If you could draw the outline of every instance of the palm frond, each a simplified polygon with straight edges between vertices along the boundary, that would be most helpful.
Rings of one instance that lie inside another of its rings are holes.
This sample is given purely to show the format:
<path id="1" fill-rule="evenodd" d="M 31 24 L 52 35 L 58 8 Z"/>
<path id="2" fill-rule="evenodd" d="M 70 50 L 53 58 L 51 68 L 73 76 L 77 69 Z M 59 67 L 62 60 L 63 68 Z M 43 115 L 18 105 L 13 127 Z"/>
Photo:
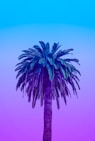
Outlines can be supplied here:
<path id="1" fill-rule="evenodd" d="M 39 75 L 38 73 L 38 82 L 37 91 L 38 95 L 37 93 L 37 98 L 40 99 L 41 95 L 40 89 L 40 85 L 43 85 L 41 84 L 43 83 L 40 84 L 40 77 L 41 71 Z"/>
<path id="2" fill-rule="evenodd" d="M 24 52 L 29 56 L 33 56 L 34 57 L 35 56 L 39 56 L 39 53 L 36 49 L 32 48 L 28 48 L 28 50 L 24 50 L 23 52 Z"/>
<path id="3" fill-rule="evenodd" d="M 75 58 L 71 59 L 64 59 L 64 61 L 69 62 L 73 61 L 74 62 L 78 63 L 80 66 L 79 60 Z"/>
<path id="4" fill-rule="evenodd" d="M 39 95 L 41 98 L 41 106 L 43 106 L 44 95 L 43 88 L 43 69 L 41 73 L 40 72 L 40 76 L 39 89 Z"/>
<path id="5" fill-rule="evenodd" d="M 57 58 L 57 61 L 60 62 L 61 65 L 66 65 L 65 61 L 61 58 Z"/>
<path id="6" fill-rule="evenodd" d="M 17 79 L 22 73 L 22 70 L 19 70 L 16 76 Z"/>
<path id="7" fill-rule="evenodd" d="M 52 83 L 51 87 L 52 86 L 51 88 L 53 93 L 52 97 L 54 98 L 52 99 L 56 99 L 57 106 L 58 110 L 60 108 L 59 99 L 59 94 L 57 80 L 56 82 L 57 79 L 56 74 L 52 82 Z"/>
<path id="8" fill-rule="evenodd" d="M 55 70 L 61 69 L 60 68 L 60 62 L 56 59 L 55 58 L 54 65 Z"/>
<path id="9" fill-rule="evenodd" d="M 31 86 L 31 88 L 29 85 L 29 89 L 27 94 L 28 96 L 28 102 L 32 101 L 31 100 L 31 97 L 33 92 L 33 88 L 35 87 Z"/>
<path id="10" fill-rule="evenodd" d="M 48 55 L 50 50 L 50 46 L 48 42 L 46 44 L 45 50 L 45 54 Z"/>
<path id="11" fill-rule="evenodd" d="M 35 74 L 33 77 L 29 82 L 26 90 L 28 97 L 28 102 L 32 101 L 31 100 L 31 96 L 33 96 L 33 94 L 35 86 Z"/>
<path id="12" fill-rule="evenodd" d="M 32 55 L 33 51 L 34 52 L 36 51 L 32 49 L 33 50 L 28 50 L 30 49 L 26 50 L 22 50 L 22 53 L 23 51 L 26 55 L 27 53 L 27 57 L 29 55 Z"/>
<path id="13" fill-rule="evenodd" d="M 75 73 L 77 72 L 81 77 L 81 74 L 79 70 L 77 70 L 75 66 L 71 64 L 66 63 L 66 65 L 70 74 Z"/>
<path id="14" fill-rule="evenodd" d="M 22 90 L 24 93 L 25 84 L 26 86 L 25 80 L 22 84 L 21 88 L 21 92 Z"/>
<path id="15" fill-rule="evenodd" d="M 58 89 L 56 85 L 55 86 L 55 94 L 57 105 L 58 110 L 60 108 L 59 101 L 59 96 L 58 98 L 59 94 Z"/>
<path id="16" fill-rule="evenodd" d="M 37 73 L 35 74 L 40 75 L 42 68 L 43 68 L 41 64 L 37 63 L 36 62 L 34 69 L 33 68 L 33 73 Z"/>
<path id="17" fill-rule="evenodd" d="M 73 65 L 71 65 L 72 69 L 72 71 L 77 72 L 81 77 L 81 75 L 80 71 L 76 69 Z"/>
<path id="18" fill-rule="evenodd" d="M 67 54 L 69 54 L 70 51 L 73 51 L 73 49 L 69 49 L 65 50 L 62 50 L 64 51 L 60 50 L 55 54 L 54 58 L 57 58 Z"/>
<path id="19" fill-rule="evenodd" d="M 26 90 L 27 96 L 32 85 L 33 88 L 33 80 L 34 78 L 31 79 L 31 80 L 27 82 L 28 86 L 27 86 Z"/>
<path id="20" fill-rule="evenodd" d="M 16 66 L 23 65 L 24 63 L 32 61 L 33 58 L 32 57 L 28 57 L 27 55 L 27 58 L 22 60 L 22 61 L 16 64 Z"/>
<path id="21" fill-rule="evenodd" d="M 32 59 L 36 57 L 41 57 L 39 52 L 36 50 L 32 48 L 27 49 L 29 50 L 22 50 L 22 52 L 25 52 L 18 57 L 19 60 L 25 58 L 31 58 Z"/>
<path id="22" fill-rule="evenodd" d="M 59 90 L 61 94 L 61 95 L 64 99 L 65 104 L 67 104 L 66 97 L 66 95 L 69 95 L 69 92 L 64 80 L 62 77 L 62 75 L 60 71 L 58 73 L 57 83 L 57 87 L 59 83 Z"/>
<path id="23" fill-rule="evenodd" d="M 21 62 L 23 64 L 21 64 L 17 67 L 16 67 L 15 71 L 18 71 L 16 78 L 23 73 L 27 72 L 28 73 L 30 69 L 32 70 L 35 65 L 36 61 L 34 60 L 32 60 L 31 62 Z M 32 65 L 31 64 L 32 61 L 33 62 Z"/>
<path id="24" fill-rule="evenodd" d="M 68 72 L 68 76 L 71 76 L 73 72 L 72 67 L 66 63 L 65 62 L 65 66 Z"/>
<path id="25" fill-rule="evenodd" d="M 60 47 L 59 43 L 54 43 L 52 47 L 51 53 L 52 55 L 56 53 L 56 52 Z"/>
<path id="26" fill-rule="evenodd" d="M 38 54 L 39 52 L 42 58 L 43 56 L 43 52 L 41 48 L 37 45 L 32 46 L 38 51 Z"/>
<path id="27" fill-rule="evenodd" d="M 77 95 L 77 91 L 73 81 L 71 78 L 67 78 L 69 79 L 67 80 L 71 86 L 73 91 L 73 93 Z"/>
<path id="28" fill-rule="evenodd" d="M 60 71 L 62 72 L 64 80 L 65 79 L 67 79 L 67 75 L 66 68 L 62 68 L 64 67 L 61 65 L 60 66 Z"/>
<path id="29" fill-rule="evenodd" d="M 52 99 L 55 99 L 55 85 L 54 78 L 52 82 L 51 80 L 51 87 L 52 95 Z"/>
<path id="30" fill-rule="evenodd" d="M 39 59 L 40 58 L 35 58 L 31 61 L 30 66 L 30 70 L 33 70 L 36 64 L 38 63 Z"/>
<path id="31" fill-rule="evenodd" d="M 34 58 L 36 54 L 31 53 L 31 54 L 24 53 L 20 55 L 19 54 L 18 60 L 20 60 L 24 58 L 28 59 L 29 58 L 33 59 Z"/>
<path id="32" fill-rule="evenodd" d="M 22 69 L 22 65 L 19 66 L 14 70 L 17 71 Z"/>
<path id="33" fill-rule="evenodd" d="M 79 81 L 80 81 L 77 75 L 76 75 L 72 73 L 73 78 L 74 77 Z"/>
<path id="34" fill-rule="evenodd" d="M 50 81 L 52 81 L 54 77 L 54 66 L 50 65 L 49 62 L 46 64 L 46 66 L 49 76 Z"/>
<path id="35" fill-rule="evenodd" d="M 29 83 L 30 82 L 34 75 L 34 71 L 32 70 L 30 70 L 27 72 L 26 83 Z"/>
<path id="36" fill-rule="evenodd" d="M 46 66 L 46 59 L 44 58 L 40 58 L 38 63 L 44 67 Z"/>
<path id="37" fill-rule="evenodd" d="M 54 59 L 51 57 L 47 57 L 47 59 L 50 65 L 54 65 Z"/>
<path id="38" fill-rule="evenodd" d="M 35 106 L 38 94 L 38 90 L 37 87 L 34 87 L 33 95 L 32 104 L 32 108 L 36 107 Z"/>
<path id="39" fill-rule="evenodd" d="M 44 52 L 46 47 L 46 46 L 44 42 L 43 41 L 39 41 L 40 44 L 43 50 Z"/>
<path id="40" fill-rule="evenodd" d="M 73 79 L 76 83 L 79 89 L 80 89 L 79 83 L 77 81 L 73 75 L 72 77 Z"/>
<path id="41" fill-rule="evenodd" d="M 16 86 L 16 90 L 20 87 L 23 82 L 24 80 L 25 82 L 26 74 L 25 72 L 24 74 L 21 74 L 23 75 L 19 78 Z"/>

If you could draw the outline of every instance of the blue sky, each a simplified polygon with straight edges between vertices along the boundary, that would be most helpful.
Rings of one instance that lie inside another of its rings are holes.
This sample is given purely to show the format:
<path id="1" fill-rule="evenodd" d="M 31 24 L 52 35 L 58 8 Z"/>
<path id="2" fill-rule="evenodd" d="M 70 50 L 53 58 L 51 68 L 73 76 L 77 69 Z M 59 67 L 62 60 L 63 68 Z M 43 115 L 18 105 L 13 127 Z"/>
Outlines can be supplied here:
<path id="1" fill-rule="evenodd" d="M 95 1 L 93 0 L 64 0 L 47 0 L 49 1 L 41 0 L 34 0 L 36 1 L 29 0 L 25 1 L 27 0 L 4 0 L 0 1 L 0 28 L 4 28 L 8 27 L 13 26 L 32 24 L 64 24 L 69 25 L 80 26 L 90 28 L 94 28 L 95 30 Z"/>

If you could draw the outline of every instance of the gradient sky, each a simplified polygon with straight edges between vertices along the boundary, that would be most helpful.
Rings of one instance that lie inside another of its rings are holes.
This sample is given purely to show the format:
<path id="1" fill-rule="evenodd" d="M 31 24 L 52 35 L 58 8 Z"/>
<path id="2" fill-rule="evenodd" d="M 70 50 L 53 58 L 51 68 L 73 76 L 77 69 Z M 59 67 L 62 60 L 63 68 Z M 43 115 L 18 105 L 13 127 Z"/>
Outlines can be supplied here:
<path id="1" fill-rule="evenodd" d="M 43 109 L 40 105 L 40 102 L 38 101 L 35 109 L 32 109 L 31 103 L 27 103 L 27 97 L 22 98 L 22 94 L 18 89 L 17 93 L 15 89 L 17 80 L 15 78 L 16 74 L 14 70 L 15 69 L 15 65 L 18 61 L 18 57 L 21 53 L 21 50 L 30 48 L 35 44 L 39 44 L 39 39 L 47 42 L 49 41 L 51 46 L 55 42 L 60 42 L 62 49 L 73 48 L 74 50 L 73 55 L 67 57 L 75 58 L 75 57 L 79 59 L 81 65 L 79 66 L 76 65 L 80 71 L 82 75 L 80 79 L 80 85 L 81 89 L 78 93 L 78 99 L 72 94 L 72 98 L 67 99 L 68 103 L 66 107 L 62 99 L 60 102 L 61 110 L 57 110 L 56 102 L 53 100 L 53 108 L 52 131 L 52 141 L 95 141 L 95 91 L 94 87 L 95 83 L 95 62 L 94 64 L 95 56 L 95 4 L 94 0 L 86 1 L 87 0 L 81 1 L 83 0 L 78 1 L 70 0 L 64 1 L 42 1 L 42 0 L 30 2 L 29 0 L 25 1 L 10 1 L 5 0 L 0 2 L 0 65 L 1 63 L 0 72 L 0 141 L 42 141 L 43 131 Z"/>

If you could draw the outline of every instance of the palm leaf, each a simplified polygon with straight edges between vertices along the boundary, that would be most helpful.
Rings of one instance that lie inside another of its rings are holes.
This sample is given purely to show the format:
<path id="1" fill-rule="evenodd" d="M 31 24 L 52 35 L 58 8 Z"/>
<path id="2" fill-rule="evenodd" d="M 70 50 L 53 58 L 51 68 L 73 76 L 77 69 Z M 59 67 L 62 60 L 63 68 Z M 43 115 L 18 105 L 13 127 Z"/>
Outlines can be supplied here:
<path id="1" fill-rule="evenodd" d="M 49 61 L 46 65 L 49 76 L 50 81 L 52 81 L 54 77 L 54 67 L 49 64 Z"/>
<path id="2" fill-rule="evenodd" d="M 51 53 L 52 55 L 56 53 L 56 51 L 60 48 L 59 43 L 54 43 L 52 47 Z"/>
<path id="3" fill-rule="evenodd" d="M 54 100 L 56 97 L 57 106 L 58 110 L 60 108 L 59 101 L 59 94 L 58 87 L 56 79 L 57 80 L 56 74 L 52 82 L 53 90 L 52 92 L 54 92 L 53 95 Z"/>
<path id="4" fill-rule="evenodd" d="M 55 58 L 54 66 L 55 70 L 61 69 L 60 68 L 60 62 L 56 59 Z"/>
<path id="5" fill-rule="evenodd" d="M 14 70 L 17 71 L 22 69 L 22 65 L 19 66 Z"/>
<path id="6" fill-rule="evenodd" d="M 44 67 L 46 66 L 46 59 L 44 58 L 40 58 L 38 63 Z"/>
<path id="7" fill-rule="evenodd" d="M 37 45 L 32 46 L 38 51 L 39 54 L 40 52 L 41 58 L 43 56 L 43 52 L 41 48 Z"/>
<path id="8" fill-rule="evenodd" d="M 31 100 L 31 97 L 33 94 L 34 89 L 35 85 L 35 74 L 34 76 L 31 80 L 31 82 L 30 80 L 28 86 L 26 90 L 28 97 L 28 102 L 32 101 Z"/>
<path id="9" fill-rule="evenodd" d="M 57 61 L 60 62 L 61 65 L 66 65 L 65 61 L 61 58 L 57 58 Z"/>
<path id="10" fill-rule="evenodd" d="M 29 85 L 29 89 L 27 94 L 28 96 L 28 102 L 32 101 L 31 100 L 31 96 L 33 92 L 33 87 L 30 87 Z"/>
<path id="11" fill-rule="evenodd" d="M 50 65 L 54 65 L 54 59 L 50 57 L 47 57 L 47 59 Z"/>
<path id="12" fill-rule="evenodd" d="M 37 94 L 38 90 L 37 92 L 37 87 L 34 87 L 33 95 L 32 104 L 32 108 L 34 108 L 36 103 L 37 98 Z"/>
<path id="13" fill-rule="evenodd" d="M 44 42 L 43 41 L 39 41 L 40 44 L 43 50 L 44 52 L 46 47 L 46 46 Z"/>
<path id="14" fill-rule="evenodd" d="M 34 71 L 32 70 L 30 70 L 27 72 L 26 83 L 30 82 L 34 75 Z"/>
<path id="15" fill-rule="evenodd" d="M 26 62 L 18 66 L 15 70 L 16 71 L 18 71 L 16 78 L 20 75 L 26 72 L 29 68 L 29 63 Z"/>
<path id="16" fill-rule="evenodd" d="M 30 49 L 26 50 L 22 50 L 22 52 L 24 52 L 26 54 L 28 55 L 26 56 L 31 55 L 33 54 L 31 53 L 35 51 L 33 50 L 28 50 Z"/>
<path id="17" fill-rule="evenodd" d="M 40 75 L 39 90 L 39 96 L 41 96 L 41 106 L 43 106 L 44 93 L 43 92 L 43 69 Z"/>
<path id="18" fill-rule="evenodd" d="M 31 54 L 32 55 L 26 54 L 22 54 L 17 58 L 20 60 L 23 58 L 25 58 L 28 57 L 26 58 L 33 57 L 31 58 L 35 57 Z"/>
<path id="19" fill-rule="evenodd" d="M 57 87 L 59 83 L 59 88 L 61 95 L 64 99 L 65 104 L 67 104 L 66 97 L 67 94 L 68 96 L 68 91 L 66 91 L 66 88 L 65 81 L 62 80 L 61 73 L 59 71 L 57 82 Z"/>
<path id="20" fill-rule="evenodd" d="M 34 58 L 32 57 L 26 56 L 28 57 L 24 59 L 20 62 L 15 65 L 18 66 L 22 65 L 23 66 L 24 64 L 24 67 L 26 62 L 28 64 L 33 61 Z M 24 58 L 23 54 L 22 53 L 23 58 Z M 22 57 L 20 58 L 18 59 L 22 59 Z"/>
<path id="21" fill-rule="evenodd" d="M 66 68 L 68 72 L 69 76 L 71 76 L 73 71 L 72 70 L 71 66 L 66 63 Z"/>
<path id="22" fill-rule="evenodd" d="M 34 67 L 38 61 L 36 58 L 34 59 L 33 60 L 30 64 L 30 70 L 33 70 L 34 68 Z"/>
<path id="23" fill-rule="evenodd" d="M 49 43 L 46 43 L 45 52 L 46 55 L 48 55 L 50 50 L 50 46 Z"/>
<path id="24" fill-rule="evenodd" d="M 79 89 L 80 89 L 79 83 L 77 81 L 73 75 L 72 77 L 76 83 Z"/>
<path id="25" fill-rule="evenodd" d="M 72 88 L 73 92 L 77 95 L 76 87 L 75 86 L 71 78 L 68 78 L 68 81 Z"/>
<path id="26" fill-rule="evenodd" d="M 34 79 L 33 77 L 31 80 L 27 82 L 28 84 L 27 88 L 26 89 L 27 96 L 28 94 L 32 85 L 32 88 L 34 86 L 33 82 L 34 82 L 33 78 Z"/>
<path id="27" fill-rule="evenodd" d="M 58 89 L 56 85 L 55 86 L 55 91 L 56 89 L 55 94 L 57 105 L 58 110 L 60 108 L 58 95 L 59 95 Z"/>
<path id="28" fill-rule="evenodd" d="M 37 93 L 37 98 L 40 99 L 41 94 L 40 89 L 40 85 L 41 87 L 40 82 L 40 76 L 41 72 L 38 76 L 38 84 L 37 88 L 38 92 L 37 90 L 38 95 Z"/>
<path id="29" fill-rule="evenodd" d="M 55 87 L 57 90 L 57 91 L 56 96 L 59 97 L 61 97 L 59 95 L 59 91 L 58 90 L 60 90 L 60 83 L 59 85 L 58 80 L 56 76 L 55 79 L 56 77 L 55 82 Z"/>
<path id="30" fill-rule="evenodd" d="M 22 73 L 22 70 L 19 70 L 16 76 L 17 79 Z"/>
<path id="31" fill-rule="evenodd" d="M 63 75 L 63 78 L 66 79 L 67 79 L 67 73 L 65 67 L 64 69 L 62 65 L 60 65 L 60 69 Z"/>
<path id="32" fill-rule="evenodd" d="M 60 108 L 59 99 L 60 98 L 56 97 L 57 106 L 58 110 Z"/>
<path id="33" fill-rule="evenodd" d="M 71 59 L 64 59 L 64 61 L 69 62 L 74 61 L 72 62 L 77 62 L 80 66 L 79 61 L 79 60 L 75 58 Z"/>
<path id="34" fill-rule="evenodd" d="M 76 72 L 81 76 L 81 74 L 79 70 L 77 70 L 72 64 L 72 70 Z"/>
<path id="35" fill-rule="evenodd" d="M 33 73 L 37 73 L 35 74 L 40 75 L 42 69 L 42 65 L 37 63 L 36 63 L 34 68 Z"/>
<path id="36" fill-rule="evenodd" d="M 76 76 L 78 75 L 72 74 L 73 78 L 74 77 L 79 81 L 80 81 L 78 77 Z"/>
<path id="37" fill-rule="evenodd" d="M 23 82 L 24 80 L 25 82 L 26 74 L 25 72 L 23 75 L 22 73 L 22 75 L 19 79 L 16 86 L 16 90 L 20 87 Z"/>
<path id="38" fill-rule="evenodd" d="M 21 65 L 23 63 L 21 62 L 20 62 L 15 65 L 16 66 Z"/>
<path id="39" fill-rule="evenodd" d="M 41 55 L 37 48 L 37 47 L 32 46 L 36 49 L 31 48 L 27 49 L 31 51 L 31 53 L 32 57 L 41 57 Z"/>
<path id="40" fill-rule="evenodd" d="M 30 54 L 34 56 L 39 54 L 36 53 L 40 53 L 38 51 L 33 48 L 28 48 L 27 52 L 28 54 L 29 55 Z M 31 53 L 28 53 L 29 52 Z"/>
<path id="41" fill-rule="evenodd" d="M 68 68 L 72 75 L 73 72 L 77 72 L 81 77 L 81 75 L 80 71 L 75 68 L 76 67 L 71 64 L 67 64 L 66 62 Z"/>
<path id="42" fill-rule="evenodd" d="M 24 91 L 24 89 L 26 84 L 27 83 L 23 82 L 21 87 L 21 91 L 25 92 Z"/>
<path id="43" fill-rule="evenodd" d="M 51 86 L 52 94 L 52 98 L 55 99 L 55 87 L 54 83 L 55 85 L 54 78 L 52 82 L 51 80 Z"/>
<path id="44" fill-rule="evenodd" d="M 73 51 L 73 49 L 69 49 L 65 50 L 62 50 L 64 51 L 60 50 L 55 54 L 54 58 L 57 58 L 67 54 L 69 54 L 70 51 Z"/>

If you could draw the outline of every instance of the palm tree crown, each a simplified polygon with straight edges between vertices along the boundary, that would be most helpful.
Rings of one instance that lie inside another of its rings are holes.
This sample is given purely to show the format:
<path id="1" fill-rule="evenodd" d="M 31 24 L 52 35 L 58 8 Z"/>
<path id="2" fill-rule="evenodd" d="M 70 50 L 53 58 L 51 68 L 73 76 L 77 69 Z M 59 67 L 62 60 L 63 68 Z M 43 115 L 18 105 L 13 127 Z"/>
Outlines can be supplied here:
<path id="1" fill-rule="evenodd" d="M 71 61 L 75 62 L 79 64 L 79 60 L 75 58 L 71 59 L 63 59 L 62 56 L 69 54 L 74 49 L 60 50 L 59 51 L 60 46 L 59 43 L 54 43 L 50 51 L 50 47 L 49 43 L 46 43 L 46 45 L 43 41 L 39 41 L 40 45 L 41 46 L 35 45 L 27 50 L 23 50 L 23 54 L 20 55 L 18 59 L 21 60 L 22 58 L 22 61 L 20 63 L 16 64 L 16 68 L 15 71 L 18 71 L 16 78 L 18 78 L 18 83 L 17 81 L 16 89 L 20 88 L 22 92 L 23 91 L 26 91 L 28 97 L 28 101 L 30 102 L 32 96 L 32 107 L 35 107 L 36 101 L 38 99 L 42 100 L 41 101 L 41 105 L 43 105 L 44 95 L 46 93 L 43 93 L 43 78 L 45 70 L 47 70 L 49 79 L 51 83 L 51 87 L 52 91 L 51 95 L 52 99 L 56 99 L 57 103 L 57 107 L 59 108 L 59 96 L 62 96 L 64 99 L 65 105 L 67 102 L 65 97 L 70 95 L 70 92 L 67 84 L 69 83 L 71 86 L 74 93 L 75 94 L 77 95 L 77 91 L 75 86 L 75 82 L 78 87 L 80 90 L 79 82 L 78 84 L 79 79 L 77 75 L 77 74 L 81 75 L 79 71 L 80 70 L 77 70 L 75 66 L 70 63 Z"/>

